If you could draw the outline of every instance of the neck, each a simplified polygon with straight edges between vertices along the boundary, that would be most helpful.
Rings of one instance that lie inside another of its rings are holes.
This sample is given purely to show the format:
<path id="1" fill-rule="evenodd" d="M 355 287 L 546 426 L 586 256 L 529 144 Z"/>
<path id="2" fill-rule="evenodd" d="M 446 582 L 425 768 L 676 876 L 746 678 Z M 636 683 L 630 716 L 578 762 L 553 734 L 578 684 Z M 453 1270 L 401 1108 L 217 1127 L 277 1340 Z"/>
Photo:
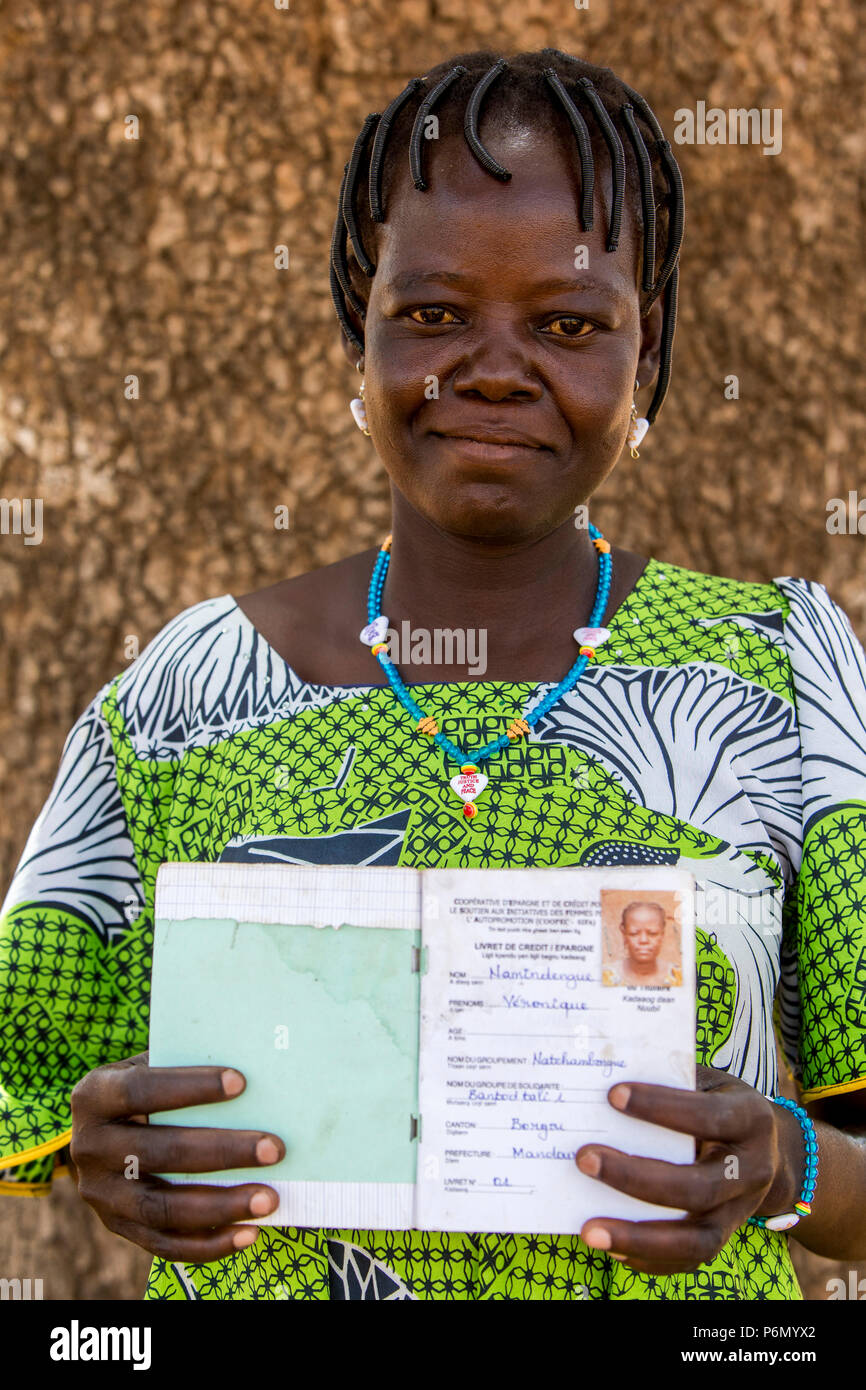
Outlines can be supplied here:
<path id="1" fill-rule="evenodd" d="M 407 618 L 414 628 L 457 627 L 487 629 L 490 646 L 518 659 L 541 661 L 550 649 L 551 632 L 561 633 L 565 644 L 574 645 L 571 633 L 576 626 L 587 623 L 595 598 L 598 573 L 598 555 L 587 529 L 576 529 L 570 520 L 543 537 L 528 541 L 501 541 L 459 537 L 441 531 L 394 492 L 391 556 L 383 597 L 383 609 L 393 626 Z"/>

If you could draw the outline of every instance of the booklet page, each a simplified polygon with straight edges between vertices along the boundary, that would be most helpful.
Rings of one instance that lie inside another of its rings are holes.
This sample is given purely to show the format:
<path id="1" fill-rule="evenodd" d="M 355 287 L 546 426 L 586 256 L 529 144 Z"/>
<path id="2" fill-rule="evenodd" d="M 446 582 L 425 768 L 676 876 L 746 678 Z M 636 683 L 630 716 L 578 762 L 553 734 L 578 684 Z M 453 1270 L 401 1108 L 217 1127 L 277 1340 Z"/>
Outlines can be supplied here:
<path id="1" fill-rule="evenodd" d="M 575 1164 L 576 1149 L 591 1141 L 676 1162 L 694 1161 L 694 1139 L 618 1113 L 606 1100 L 615 1082 L 642 1081 L 692 1088 L 695 1081 L 694 878 L 684 870 L 651 867 L 638 869 L 427 870 L 422 877 L 422 925 L 426 970 L 422 976 L 419 1100 L 421 1131 L 416 1188 L 416 1222 L 421 1228 L 481 1232 L 577 1233 L 587 1218 L 604 1215 L 629 1219 L 670 1218 L 682 1212 L 643 1203 L 582 1174 Z"/>

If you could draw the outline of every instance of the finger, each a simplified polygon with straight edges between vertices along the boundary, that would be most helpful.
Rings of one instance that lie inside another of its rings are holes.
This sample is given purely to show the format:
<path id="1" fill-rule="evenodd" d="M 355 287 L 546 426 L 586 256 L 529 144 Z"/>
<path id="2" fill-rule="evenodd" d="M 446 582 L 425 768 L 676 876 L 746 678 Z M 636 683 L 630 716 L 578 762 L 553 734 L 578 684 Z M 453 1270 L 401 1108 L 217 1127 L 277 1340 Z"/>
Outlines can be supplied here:
<path id="1" fill-rule="evenodd" d="M 659 1272 L 657 1265 L 682 1272 L 691 1271 L 715 1258 L 748 1211 L 749 1204 L 741 1200 L 729 1202 L 696 1219 L 655 1220 L 635 1222 L 603 1217 L 592 1218 L 583 1225 L 579 1234 L 588 1246 L 626 1257 L 630 1264 L 652 1266 L 653 1272 Z"/>
<path id="2" fill-rule="evenodd" d="M 260 1229 L 255 1226 L 231 1226 L 215 1231 L 199 1233 L 195 1235 L 156 1231 L 132 1222 L 121 1221 L 109 1225 L 109 1229 L 153 1254 L 172 1262 L 178 1261 L 190 1264 L 202 1264 L 221 1259 L 253 1244 L 261 1237 Z"/>
<path id="3" fill-rule="evenodd" d="M 236 1069 L 222 1066 L 202 1066 L 151 1068 L 134 1062 L 129 1064 L 121 1063 L 98 1068 L 85 1079 L 79 1094 L 79 1104 L 84 1104 L 88 1116 L 101 1115 L 111 1118 L 126 1118 L 227 1100 L 242 1092 L 246 1080 Z"/>
<path id="4" fill-rule="evenodd" d="M 608 1093 L 609 1102 L 617 1109 L 631 1116 L 706 1140 L 740 1142 L 748 1137 L 772 1133 L 773 1121 L 770 1104 L 762 1106 L 757 1093 L 747 1087 L 718 1087 L 708 1091 L 693 1091 L 647 1083 L 618 1083 Z"/>
<path id="5" fill-rule="evenodd" d="M 76 1143 L 76 1155 L 79 1166 L 88 1159 L 94 1160 L 100 1167 L 119 1172 L 133 1171 L 146 1174 L 211 1172 L 236 1168 L 266 1167 L 278 1162 L 285 1156 L 285 1144 L 276 1136 L 259 1131 L 235 1130 L 164 1125 L 94 1124 L 83 1127 Z"/>
<path id="6" fill-rule="evenodd" d="M 731 1181 L 725 1177 L 724 1158 L 718 1150 L 692 1164 L 681 1164 L 627 1154 L 607 1146 L 585 1145 L 576 1154 L 577 1165 L 581 1172 L 617 1190 L 660 1206 L 685 1208 L 689 1213 L 705 1213 L 729 1199 L 733 1196 Z"/>
<path id="7" fill-rule="evenodd" d="M 242 1222 L 272 1214 L 279 1205 L 278 1194 L 271 1188 L 249 1183 L 226 1188 L 203 1184 L 173 1184 L 153 1179 L 137 1182 L 117 1179 L 106 1191 L 101 1204 L 110 1209 L 115 1216 L 153 1231 L 203 1234 L 212 1229 L 221 1229 L 233 1223 Z"/>

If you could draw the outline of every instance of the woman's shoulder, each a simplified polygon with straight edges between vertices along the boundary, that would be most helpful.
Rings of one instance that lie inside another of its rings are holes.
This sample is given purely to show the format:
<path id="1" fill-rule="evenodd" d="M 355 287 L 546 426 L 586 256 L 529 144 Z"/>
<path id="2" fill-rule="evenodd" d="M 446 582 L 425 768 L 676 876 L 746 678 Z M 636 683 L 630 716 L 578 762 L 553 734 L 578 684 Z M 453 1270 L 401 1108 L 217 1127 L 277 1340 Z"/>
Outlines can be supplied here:
<path id="1" fill-rule="evenodd" d="M 190 747 L 204 745 L 235 731 L 269 722 L 279 711 L 287 716 L 312 693 L 278 652 L 263 638 L 231 592 L 192 603 L 167 621 L 130 665 L 104 688 L 101 712 L 139 757 L 161 760 L 182 756 Z"/>
<path id="2" fill-rule="evenodd" d="M 655 600 L 676 611 L 688 612 L 699 624 L 707 625 L 718 619 L 731 618 L 744 627 L 753 627 L 781 645 L 797 644 L 811 635 L 816 640 L 828 632 L 856 641 L 850 618 L 843 607 L 832 597 L 824 583 L 803 576 L 781 575 L 764 580 L 750 580 L 695 570 L 666 561 L 654 559 L 647 573 L 647 582 Z"/>
<path id="3" fill-rule="evenodd" d="M 686 602 L 695 608 L 705 608 L 709 611 L 722 613 L 734 610 L 768 612 L 787 608 L 785 585 L 808 585 L 810 581 L 785 576 L 763 580 L 753 580 L 692 568 L 654 557 L 647 571 L 647 580 L 652 587 L 661 586 L 668 601 Z"/>
<path id="4" fill-rule="evenodd" d="M 200 600 L 181 610 L 165 622 L 126 669 L 117 677 L 116 688 L 127 699 L 134 690 L 137 699 L 146 698 L 146 692 L 155 683 L 161 685 L 169 677 L 183 671 L 190 676 L 205 668 L 208 657 L 220 656 L 236 648 L 245 620 L 232 593 L 223 594 Z"/>
<path id="5" fill-rule="evenodd" d="M 236 600 L 242 613 L 262 640 L 300 671 L 311 684 L 326 682 L 337 684 L 351 683 L 353 662 L 358 646 L 358 634 L 366 619 L 366 596 L 377 553 L 377 549 L 369 549 L 241 596 Z M 360 681 L 367 679 L 368 667 L 356 662 L 361 666 Z"/>
<path id="6" fill-rule="evenodd" d="M 181 752 L 216 717 L 225 722 L 235 712 L 259 662 L 253 657 L 254 633 L 232 594 L 226 593 L 195 602 L 177 613 L 160 628 L 131 664 L 108 684 L 103 711 L 111 713 L 140 757 L 162 758 Z"/>
<path id="7" fill-rule="evenodd" d="M 356 638 L 364 613 L 364 589 L 357 584 L 370 568 L 369 553 L 365 552 L 238 597 L 229 592 L 195 602 L 177 613 L 158 631 L 134 662 L 108 685 L 109 699 L 126 734 L 142 756 L 163 757 L 239 730 L 291 715 L 296 709 L 330 701 L 335 695 L 330 686 L 311 682 L 295 668 L 297 662 L 304 671 L 305 652 L 345 628 Z M 359 620 L 345 600 L 348 591 L 358 596 Z"/>
<path id="8" fill-rule="evenodd" d="M 618 637 L 626 634 L 636 661 L 728 672 L 744 691 L 761 687 L 769 696 L 783 699 L 799 721 L 816 698 L 838 710 L 848 701 L 861 709 L 866 702 L 866 657 L 847 613 L 820 581 L 797 575 L 778 575 L 766 580 L 746 580 L 701 571 L 654 559 L 619 617 Z"/>
<path id="9" fill-rule="evenodd" d="M 779 575 L 764 579 L 748 579 L 692 568 L 653 556 L 648 571 L 648 577 L 657 582 L 672 582 L 676 588 L 705 594 L 709 601 L 726 602 L 732 600 L 750 602 L 763 606 L 798 604 L 814 602 L 828 606 L 836 606 L 825 584 L 815 579 L 794 575 Z"/>

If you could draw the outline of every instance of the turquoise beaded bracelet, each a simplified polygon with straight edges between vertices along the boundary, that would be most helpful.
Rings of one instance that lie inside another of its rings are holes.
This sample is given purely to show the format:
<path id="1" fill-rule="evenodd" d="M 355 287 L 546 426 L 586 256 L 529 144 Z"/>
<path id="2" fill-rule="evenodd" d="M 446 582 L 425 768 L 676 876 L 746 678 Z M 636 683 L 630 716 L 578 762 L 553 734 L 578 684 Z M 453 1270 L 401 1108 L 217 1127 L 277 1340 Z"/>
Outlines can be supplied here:
<path id="1" fill-rule="evenodd" d="M 815 1128 L 805 1109 L 785 1097 L 772 1097 L 775 1103 L 790 1111 L 797 1119 L 801 1127 L 805 1143 L 805 1170 L 800 1198 L 795 1202 L 793 1211 L 771 1217 L 749 1216 L 746 1221 L 756 1226 L 778 1232 L 790 1230 L 800 1221 L 801 1216 L 811 1214 L 811 1205 L 817 1181 L 818 1169 L 818 1146 Z"/>

